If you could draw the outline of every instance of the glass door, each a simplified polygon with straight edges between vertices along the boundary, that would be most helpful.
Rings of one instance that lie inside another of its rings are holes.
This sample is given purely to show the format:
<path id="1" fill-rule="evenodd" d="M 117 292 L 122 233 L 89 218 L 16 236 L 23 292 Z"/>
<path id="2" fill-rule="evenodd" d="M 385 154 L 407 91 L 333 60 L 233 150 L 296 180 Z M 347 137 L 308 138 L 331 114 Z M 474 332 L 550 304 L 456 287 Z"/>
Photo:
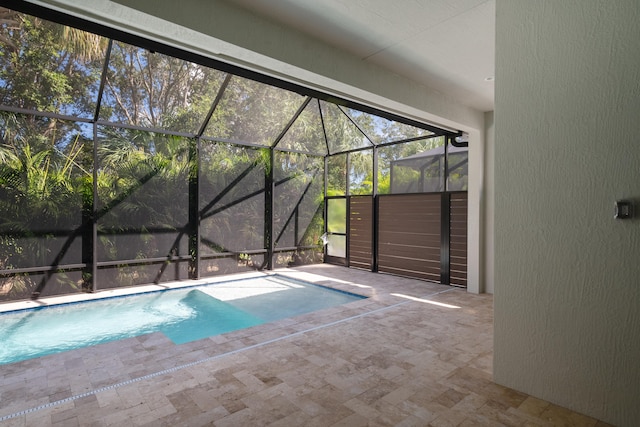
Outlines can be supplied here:
<path id="1" fill-rule="evenodd" d="M 325 262 L 346 265 L 347 251 L 347 201 L 346 197 L 334 197 L 326 199 L 327 206 L 326 207 L 327 216 L 326 227 L 326 239 Z"/>

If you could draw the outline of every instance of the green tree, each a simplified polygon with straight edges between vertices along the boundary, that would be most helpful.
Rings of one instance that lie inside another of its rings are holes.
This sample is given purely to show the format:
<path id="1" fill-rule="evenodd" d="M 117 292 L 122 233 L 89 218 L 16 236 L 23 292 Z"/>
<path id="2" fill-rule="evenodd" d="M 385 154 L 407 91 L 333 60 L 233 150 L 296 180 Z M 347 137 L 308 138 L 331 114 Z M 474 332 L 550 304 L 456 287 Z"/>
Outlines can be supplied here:
<path id="1" fill-rule="evenodd" d="M 202 124 L 225 77 L 225 73 L 190 62 L 151 52 L 145 49 L 119 42 L 113 42 L 106 79 L 105 93 L 100 112 L 100 118 L 115 122 L 157 129 L 164 129 L 195 134 Z M 225 129 L 216 129 L 221 132 Z"/>

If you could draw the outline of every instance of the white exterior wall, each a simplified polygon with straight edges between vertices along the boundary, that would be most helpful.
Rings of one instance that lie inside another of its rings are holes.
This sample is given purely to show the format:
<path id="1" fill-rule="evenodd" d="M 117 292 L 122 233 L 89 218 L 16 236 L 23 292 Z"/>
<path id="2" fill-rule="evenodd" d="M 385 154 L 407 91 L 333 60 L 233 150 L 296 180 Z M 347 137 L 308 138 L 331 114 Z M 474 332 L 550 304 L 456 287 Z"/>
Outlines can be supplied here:
<path id="1" fill-rule="evenodd" d="M 494 294 L 494 268 L 495 260 L 494 241 L 495 229 L 494 225 L 495 211 L 495 181 L 494 177 L 495 173 L 495 137 L 494 112 L 487 112 L 485 115 L 485 121 L 484 180 L 483 191 L 484 209 L 480 212 L 484 212 L 483 227 L 483 234 L 480 239 L 483 243 L 483 249 L 481 250 L 482 258 L 481 264 L 484 268 L 483 275 L 484 285 L 483 292 Z"/>
<path id="2" fill-rule="evenodd" d="M 640 2 L 634 0 L 601 1 L 597 0 L 497 0 L 497 50 L 495 128 L 495 297 L 494 378 L 497 382 L 619 426 L 640 426 L 640 43 Z M 630 220 L 613 219 L 615 199 L 635 198 L 637 218 Z"/>
<path id="3" fill-rule="evenodd" d="M 480 293 L 484 292 L 483 264 L 482 243 L 484 211 L 483 188 L 484 184 L 485 140 L 484 131 L 474 131 L 469 133 L 469 153 L 468 172 L 469 176 L 468 189 L 467 249 L 467 291 L 474 293 Z"/>

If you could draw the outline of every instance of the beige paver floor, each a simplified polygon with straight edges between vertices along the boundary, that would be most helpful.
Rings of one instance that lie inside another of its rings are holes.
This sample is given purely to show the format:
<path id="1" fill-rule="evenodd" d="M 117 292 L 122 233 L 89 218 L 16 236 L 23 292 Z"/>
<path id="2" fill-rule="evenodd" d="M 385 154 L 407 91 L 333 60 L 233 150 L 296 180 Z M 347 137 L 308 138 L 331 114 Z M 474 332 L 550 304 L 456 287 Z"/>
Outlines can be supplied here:
<path id="1" fill-rule="evenodd" d="M 160 333 L 152 334 L 12 364 L 0 366 L 0 424 L 14 426 L 88 426 L 125 426 L 142 425 L 165 426 L 398 426 L 606 426 L 602 422 L 493 383 L 492 378 L 492 296 L 469 294 L 461 290 L 414 280 L 327 265 L 316 265 L 278 271 L 285 274 L 370 297 L 342 306 L 177 346 Z"/>

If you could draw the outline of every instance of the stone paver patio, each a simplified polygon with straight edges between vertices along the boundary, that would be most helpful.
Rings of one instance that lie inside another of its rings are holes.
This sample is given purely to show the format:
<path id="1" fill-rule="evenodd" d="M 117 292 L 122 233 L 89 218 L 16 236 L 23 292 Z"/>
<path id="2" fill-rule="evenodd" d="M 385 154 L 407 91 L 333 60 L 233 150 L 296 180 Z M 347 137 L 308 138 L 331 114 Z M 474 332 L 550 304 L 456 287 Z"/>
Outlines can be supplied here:
<path id="1" fill-rule="evenodd" d="M 7 365 L 0 365 L 0 425 L 17 426 L 138 426 L 350 426 L 603 426 L 607 424 L 499 385 L 492 382 L 492 296 L 467 294 L 464 290 L 409 279 L 322 264 L 277 271 L 283 274 L 370 297 L 345 305 L 176 346 L 161 332 Z"/>

